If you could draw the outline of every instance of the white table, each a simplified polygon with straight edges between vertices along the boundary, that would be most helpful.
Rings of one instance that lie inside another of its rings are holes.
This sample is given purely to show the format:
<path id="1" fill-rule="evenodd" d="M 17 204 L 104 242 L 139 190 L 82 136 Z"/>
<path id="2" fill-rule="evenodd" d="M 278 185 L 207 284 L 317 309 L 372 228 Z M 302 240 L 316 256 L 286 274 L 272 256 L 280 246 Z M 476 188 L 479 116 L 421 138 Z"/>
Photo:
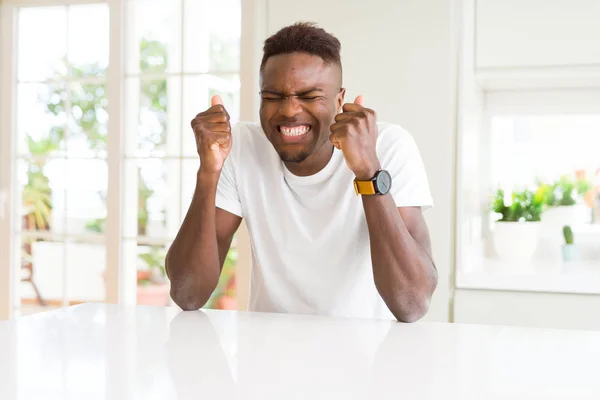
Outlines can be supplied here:
<path id="1" fill-rule="evenodd" d="M 600 399 L 600 332 L 547 330 L 435 323 L 404 324 L 385 321 L 218 311 L 182 312 L 175 308 L 144 307 L 121 308 L 110 305 L 88 304 L 0 323 L 0 400 L 43 399 L 196 399 L 226 400 L 233 399 L 518 399 Z"/>

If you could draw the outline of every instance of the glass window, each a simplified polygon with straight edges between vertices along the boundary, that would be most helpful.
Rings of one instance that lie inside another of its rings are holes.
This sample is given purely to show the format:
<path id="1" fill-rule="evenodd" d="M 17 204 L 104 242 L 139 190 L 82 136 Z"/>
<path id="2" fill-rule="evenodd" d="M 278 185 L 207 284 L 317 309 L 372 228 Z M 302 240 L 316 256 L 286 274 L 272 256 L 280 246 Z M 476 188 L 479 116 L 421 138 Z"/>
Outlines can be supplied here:
<path id="1" fill-rule="evenodd" d="M 123 238 L 124 254 L 128 255 L 126 263 L 136 263 L 138 270 L 137 304 L 167 304 L 169 300 L 169 289 L 164 272 L 164 256 L 170 242 L 175 236 L 190 204 L 189 192 L 194 189 L 198 158 L 194 137 L 189 125 L 194 116 L 209 107 L 211 95 L 221 94 L 234 123 L 239 119 L 241 8 L 240 0 L 214 2 L 203 0 L 184 1 L 162 0 L 129 0 L 126 4 L 126 12 L 125 63 L 126 67 L 125 90 L 125 145 L 124 164 L 126 189 L 123 193 L 125 234 Z M 207 308 L 235 308 L 235 281 L 233 277 L 237 250 L 233 245 L 218 287 Z"/>
<path id="2" fill-rule="evenodd" d="M 116 158 L 108 154 L 109 124 L 107 83 L 110 43 L 109 5 L 105 3 L 26 7 L 17 7 L 17 62 L 15 96 L 15 152 L 14 179 L 18 200 L 12 212 L 16 224 L 12 239 L 20 254 L 14 267 L 23 278 L 18 290 L 21 314 L 88 301 L 104 301 L 106 297 L 106 227 L 111 211 L 107 203 L 110 163 L 118 162 L 123 168 L 121 258 L 126 266 L 137 271 L 137 304 L 170 304 L 169 287 L 164 268 L 164 256 L 187 211 L 198 165 L 198 158 L 189 122 L 196 114 L 206 109 L 213 94 L 221 94 L 234 124 L 239 118 L 241 1 L 175 0 L 126 0 L 124 10 L 124 74 L 112 85 L 124 88 L 122 152 Z M 233 244 L 219 285 L 207 308 L 235 308 L 235 272 L 236 249 Z"/>
<path id="3" fill-rule="evenodd" d="M 462 153 L 465 161 L 462 173 L 478 179 L 463 179 L 462 187 L 464 192 L 459 201 L 461 209 L 459 223 L 459 268 L 465 270 L 488 268 L 492 271 L 516 271 L 520 273 L 538 271 L 587 270 L 600 262 L 600 112 L 590 114 L 588 105 L 580 107 L 585 112 L 577 113 L 576 103 L 565 104 L 565 113 L 560 113 L 560 104 L 553 98 L 551 108 L 545 112 L 528 113 L 527 109 L 536 108 L 543 111 L 544 97 L 530 98 L 536 101 L 535 105 L 510 100 L 510 96 L 503 94 L 503 103 L 491 102 L 492 106 L 487 111 L 489 118 L 480 135 L 470 135 L 466 138 L 470 151 Z M 522 103 L 524 112 L 507 112 L 508 104 L 513 111 Z"/>

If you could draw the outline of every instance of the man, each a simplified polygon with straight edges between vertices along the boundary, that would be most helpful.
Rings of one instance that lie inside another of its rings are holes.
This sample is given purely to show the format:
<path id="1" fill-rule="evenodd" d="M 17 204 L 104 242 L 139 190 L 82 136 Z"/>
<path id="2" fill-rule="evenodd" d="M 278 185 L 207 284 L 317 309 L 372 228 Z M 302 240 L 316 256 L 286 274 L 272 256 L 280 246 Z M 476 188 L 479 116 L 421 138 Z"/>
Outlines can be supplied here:
<path id="1" fill-rule="evenodd" d="M 217 286 L 221 268 L 235 233 L 244 217 L 249 230 L 253 257 L 249 309 L 255 311 L 299 313 L 347 317 L 392 318 L 406 322 L 416 321 L 426 313 L 437 282 L 437 273 L 432 260 L 428 230 L 421 209 L 432 205 L 427 178 L 418 149 L 412 137 L 398 126 L 376 122 L 375 112 L 365 106 L 362 96 L 345 105 L 339 40 L 313 24 L 299 23 L 285 28 L 266 40 L 260 71 L 261 100 L 260 124 L 241 123 L 231 128 L 227 112 L 218 96 L 213 97 L 211 107 L 194 118 L 191 124 L 196 137 L 200 161 L 196 188 L 189 210 L 167 255 L 166 268 L 172 285 L 171 297 L 184 310 L 200 309 Z"/>

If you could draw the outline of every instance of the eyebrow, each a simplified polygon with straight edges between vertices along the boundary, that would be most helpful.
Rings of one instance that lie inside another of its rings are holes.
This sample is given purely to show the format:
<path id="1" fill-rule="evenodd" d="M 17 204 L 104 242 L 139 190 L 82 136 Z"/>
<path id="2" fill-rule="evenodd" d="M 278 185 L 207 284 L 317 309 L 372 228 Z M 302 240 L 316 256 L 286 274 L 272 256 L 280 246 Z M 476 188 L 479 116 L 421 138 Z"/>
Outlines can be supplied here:
<path id="1" fill-rule="evenodd" d="M 301 96 L 306 95 L 313 92 L 324 92 L 324 90 L 320 88 L 309 88 L 311 89 L 304 90 L 301 92 L 292 95 L 297 96 Z M 283 96 L 286 95 L 282 93 L 275 90 L 267 89 L 260 91 L 261 94 L 270 94 L 279 96 Z"/>

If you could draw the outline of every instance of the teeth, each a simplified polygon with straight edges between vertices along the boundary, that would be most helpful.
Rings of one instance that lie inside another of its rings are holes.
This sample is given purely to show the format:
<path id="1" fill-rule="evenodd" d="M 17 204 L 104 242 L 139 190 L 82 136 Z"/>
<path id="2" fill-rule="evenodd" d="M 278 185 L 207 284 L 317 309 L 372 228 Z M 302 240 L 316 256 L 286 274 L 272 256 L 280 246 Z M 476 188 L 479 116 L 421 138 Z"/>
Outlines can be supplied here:
<path id="1" fill-rule="evenodd" d="M 303 126 L 289 127 L 281 126 L 280 129 L 281 133 L 287 136 L 298 136 L 306 134 L 309 131 L 310 127 L 308 126 Z"/>

